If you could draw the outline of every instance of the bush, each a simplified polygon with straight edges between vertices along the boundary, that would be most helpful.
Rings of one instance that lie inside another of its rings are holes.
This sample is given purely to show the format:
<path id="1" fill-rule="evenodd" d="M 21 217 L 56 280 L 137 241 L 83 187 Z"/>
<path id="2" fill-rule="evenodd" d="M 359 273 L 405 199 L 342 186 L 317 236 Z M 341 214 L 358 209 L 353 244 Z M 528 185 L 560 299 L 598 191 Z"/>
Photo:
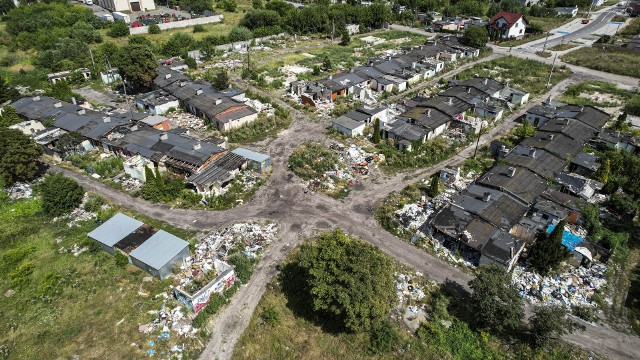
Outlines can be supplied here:
<path id="1" fill-rule="evenodd" d="M 129 27 L 124 21 L 120 20 L 117 20 L 112 23 L 107 35 L 113 38 L 115 38 L 124 37 L 129 35 Z"/>
<path id="2" fill-rule="evenodd" d="M 104 198 L 100 196 L 95 196 L 97 197 L 92 197 L 92 198 L 85 202 L 84 209 L 85 211 L 90 212 L 98 212 L 105 203 L 105 202 Z"/>
<path id="3" fill-rule="evenodd" d="M 279 320 L 280 318 L 280 314 L 275 307 L 271 306 L 269 306 L 262 311 L 261 317 L 263 321 L 267 324 L 272 325 L 276 324 Z"/>
<path id="4" fill-rule="evenodd" d="M 17 288 L 28 283 L 30 275 L 32 274 L 35 267 L 33 263 L 26 261 L 20 264 L 16 269 L 8 274 L 9 278 L 11 281 L 11 287 Z"/>
<path id="5" fill-rule="evenodd" d="M 391 323 L 387 320 L 383 320 L 376 326 L 371 330 L 370 337 L 372 348 L 375 353 L 386 353 L 392 351 L 396 347 L 400 337 L 397 331 Z"/>
<path id="6" fill-rule="evenodd" d="M 245 256 L 241 254 L 234 254 L 228 258 L 228 262 L 234 266 L 236 266 L 234 270 L 238 279 L 244 284 L 248 283 L 252 275 L 254 267 L 254 261 Z"/>
<path id="7" fill-rule="evenodd" d="M 148 33 L 151 34 L 160 34 L 161 32 L 161 31 L 160 27 L 156 24 L 151 24 L 148 29 Z"/>
<path id="8" fill-rule="evenodd" d="M 53 217 L 61 216 L 71 211 L 81 204 L 84 194 L 84 190 L 75 180 L 66 177 L 59 173 L 46 176 L 41 186 L 42 193 L 43 209 L 45 213 Z"/>
<path id="9" fill-rule="evenodd" d="M 125 267 L 129 264 L 129 260 L 128 257 L 121 252 L 116 250 L 114 255 L 115 261 L 116 266 L 120 268 L 124 268 Z"/>
<path id="10" fill-rule="evenodd" d="M 193 29 L 193 33 L 206 32 L 206 30 L 204 26 L 199 24 L 195 25 L 194 25 Z"/>
<path id="11" fill-rule="evenodd" d="M 297 175 L 304 180 L 309 180 L 318 178 L 324 175 L 326 171 L 333 171 L 339 160 L 337 154 L 318 143 L 309 143 L 294 150 L 289 159 L 289 164 L 293 173 Z"/>

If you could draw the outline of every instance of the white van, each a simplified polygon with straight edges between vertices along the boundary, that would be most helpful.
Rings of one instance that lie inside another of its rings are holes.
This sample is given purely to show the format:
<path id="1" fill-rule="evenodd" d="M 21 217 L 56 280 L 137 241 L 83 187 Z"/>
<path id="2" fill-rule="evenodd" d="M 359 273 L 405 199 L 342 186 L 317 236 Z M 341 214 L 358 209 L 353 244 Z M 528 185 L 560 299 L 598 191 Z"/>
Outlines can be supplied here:
<path id="1" fill-rule="evenodd" d="M 93 1 L 91 0 L 85 0 L 85 4 L 88 5 L 93 5 Z"/>

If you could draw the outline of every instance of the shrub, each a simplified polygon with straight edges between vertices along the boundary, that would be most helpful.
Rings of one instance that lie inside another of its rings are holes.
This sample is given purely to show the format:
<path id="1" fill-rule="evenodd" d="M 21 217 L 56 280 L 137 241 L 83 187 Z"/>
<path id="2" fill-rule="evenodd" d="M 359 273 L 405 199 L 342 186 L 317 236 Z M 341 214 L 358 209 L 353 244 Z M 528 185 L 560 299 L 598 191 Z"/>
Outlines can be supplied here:
<path id="1" fill-rule="evenodd" d="M 46 214 L 55 217 L 63 215 L 71 211 L 81 204 L 84 194 L 84 189 L 73 179 L 66 177 L 59 173 L 46 176 L 41 186 L 42 192 L 43 209 Z"/>
<path id="2" fill-rule="evenodd" d="M 228 262 L 236 267 L 234 270 L 238 279 L 244 284 L 248 283 L 253 273 L 254 261 L 241 254 L 234 254 L 228 258 Z"/>
<path id="3" fill-rule="evenodd" d="M 261 317 L 264 322 L 270 325 L 274 325 L 278 322 L 280 318 L 280 314 L 275 307 L 271 306 L 269 306 L 262 311 Z"/>
<path id="4" fill-rule="evenodd" d="M 8 274 L 9 278 L 11 281 L 11 286 L 15 288 L 20 287 L 28 282 L 30 276 L 33 272 L 35 266 L 32 262 L 25 261 L 20 264 L 16 269 Z"/>
<path id="5" fill-rule="evenodd" d="M 206 32 L 206 30 L 204 26 L 200 24 L 198 24 L 193 27 L 193 33 Z"/>
<path id="6" fill-rule="evenodd" d="M 84 209 L 85 211 L 90 212 L 96 212 L 100 210 L 103 204 L 104 206 L 105 202 L 104 198 L 100 196 L 95 196 L 97 197 L 92 197 L 92 198 L 85 202 Z"/>
<path id="7" fill-rule="evenodd" d="M 399 340 L 399 335 L 397 331 L 393 326 L 388 320 L 383 320 L 376 326 L 371 330 L 370 337 L 372 348 L 375 353 L 384 353 L 392 351 L 396 346 Z"/>
<path id="8" fill-rule="evenodd" d="M 160 27 L 156 24 L 151 24 L 148 29 L 148 33 L 151 34 L 160 34 L 161 32 L 161 31 Z"/>
<path id="9" fill-rule="evenodd" d="M 124 37 L 129 35 L 129 27 L 124 21 L 120 20 L 117 20 L 112 23 L 107 35 L 114 38 Z"/>
<path id="10" fill-rule="evenodd" d="M 114 257 L 115 259 L 115 263 L 117 267 L 122 268 L 126 267 L 129 262 L 129 261 L 128 257 L 119 251 L 115 251 Z"/>

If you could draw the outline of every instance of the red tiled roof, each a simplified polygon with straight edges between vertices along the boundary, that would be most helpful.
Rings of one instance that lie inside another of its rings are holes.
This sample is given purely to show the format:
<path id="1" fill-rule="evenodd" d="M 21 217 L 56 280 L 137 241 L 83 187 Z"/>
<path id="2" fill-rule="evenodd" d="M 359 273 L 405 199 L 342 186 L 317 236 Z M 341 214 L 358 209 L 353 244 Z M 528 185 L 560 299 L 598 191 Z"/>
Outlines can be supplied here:
<path id="1" fill-rule="evenodd" d="M 523 18 L 523 21 L 528 25 L 528 21 L 524 18 L 522 14 L 518 13 L 513 13 L 502 11 L 501 11 L 494 15 L 489 22 L 489 26 L 494 26 L 495 23 L 498 19 L 503 18 L 507 23 L 507 24 L 506 28 L 510 28 L 521 18 Z"/>

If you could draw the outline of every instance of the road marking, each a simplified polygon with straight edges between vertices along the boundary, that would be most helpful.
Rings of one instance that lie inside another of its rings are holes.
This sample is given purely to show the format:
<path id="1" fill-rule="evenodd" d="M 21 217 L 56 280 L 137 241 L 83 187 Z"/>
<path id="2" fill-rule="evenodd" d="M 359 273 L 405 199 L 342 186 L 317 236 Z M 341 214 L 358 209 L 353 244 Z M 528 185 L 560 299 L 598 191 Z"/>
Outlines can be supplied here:
<path id="1" fill-rule="evenodd" d="M 623 22 L 616 22 L 613 21 L 609 22 L 609 24 L 614 25 L 621 25 L 625 23 Z"/>
<path id="2" fill-rule="evenodd" d="M 561 34 L 565 35 L 570 34 L 570 32 L 564 31 L 556 31 L 556 34 Z"/>

